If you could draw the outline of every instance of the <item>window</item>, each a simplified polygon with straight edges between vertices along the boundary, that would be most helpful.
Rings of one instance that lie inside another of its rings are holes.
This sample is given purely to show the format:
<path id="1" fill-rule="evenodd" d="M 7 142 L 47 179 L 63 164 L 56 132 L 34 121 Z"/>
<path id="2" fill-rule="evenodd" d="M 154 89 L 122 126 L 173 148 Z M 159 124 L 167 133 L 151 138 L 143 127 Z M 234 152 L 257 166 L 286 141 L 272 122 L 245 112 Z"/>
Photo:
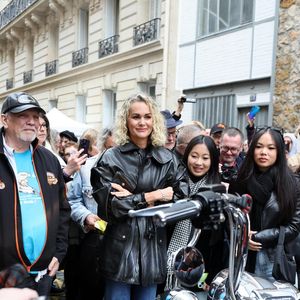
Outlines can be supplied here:
<path id="1" fill-rule="evenodd" d="M 137 86 L 139 91 L 145 94 L 150 96 L 152 99 L 156 99 L 156 82 L 154 81 L 151 81 L 147 82 L 138 82 Z"/>
<path id="2" fill-rule="evenodd" d="M 150 8 L 149 6 L 150 17 L 149 15 L 149 20 L 157 18 L 160 18 L 161 12 L 161 0 L 150 0 L 149 2 Z"/>
<path id="3" fill-rule="evenodd" d="M 49 44 L 48 51 L 48 61 L 52 61 L 57 59 L 58 57 L 58 51 L 59 47 L 58 43 L 59 39 L 59 28 L 58 24 L 54 23 L 55 24 L 49 24 L 49 33 L 48 46 Z"/>
<path id="4" fill-rule="evenodd" d="M 86 96 L 82 95 L 76 95 L 76 120 L 79 122 L 85 123 L 86 121 L 86 115 L 87 111 L 86 104 Z"/>
<path id="5" fill-rule="evenodd" d="M 26 62 L 26 71 L 31 71 L 33 68 L 34 46 L 34 42 L 33 37 L 30 37 L 25 40 Z"/>
<path id="6" fill-rule="evenodd" d="M 8 51 L 8 78 L 14 78 L 15 72 L 15 51 L 16 50 L 12 49 Z"/>
<path id="7" fill-rule="evenodd" d="M 102 123 L 103 127 L 109 127 L 113 125 L 115 120 L 116 114 L 117 101 L 116 100 L 116 92 L 115 92 L 111 90 L 103 90 L 103 115 L 102 113 L 103 118 Z"/>
<path id="8" fill-rule="evenodd" d="M 89 30 L 88 32 L 89 24 L 89 14 L 88 10 L 85 10 L 80 8 L 79 10 L 79 14 L 78 33 L 78 49 L 82 49 L 83 48 L 88 47 L 88 40 Z"/>
<path id="9" fill-rule="evenodd" d="M 108 38 L 118 34 L 119 30 L 119 0 L 106 0 L 105 5 L 105 23 L 104 38 Z"/>
<path id="10" fill-rule="evenodd" d="M 52 108 L 57 108 L 58 104 L 58 100 L 56 99 L 53 99 L 49 100 L 48 105 L 50 111 Z"/>
<path id="11" fill-rule="evenodd" d="M 254 0 L 199 0 L 199 37 L 202 37 L 243 25 L 249 23 L 253 21 L 254 4 Z"/>
<path id="12" fill-rule="evenodd" d="M 59 28 L 58 24 L 54 23 L 50 23 L 52 24 L 49 24 L 49 29 L 48 50 L 48 59 L 45 65 L 45 75 L 48 76 L 54 74 L 56 74 L 58 70 L 58 52 L 59 44 L 58 46 L 59 38 Z"/>

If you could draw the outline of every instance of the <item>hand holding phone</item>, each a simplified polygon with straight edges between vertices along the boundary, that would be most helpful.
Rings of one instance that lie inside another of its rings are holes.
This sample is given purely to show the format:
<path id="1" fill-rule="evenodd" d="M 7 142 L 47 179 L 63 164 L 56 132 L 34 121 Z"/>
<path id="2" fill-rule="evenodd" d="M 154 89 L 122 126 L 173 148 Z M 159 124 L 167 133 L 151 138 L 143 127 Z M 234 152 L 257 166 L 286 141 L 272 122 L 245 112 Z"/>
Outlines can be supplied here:
<path id="1" fill-rule="evenodd" d="M 253 106 L 250 111 L 248 116 L 249 116 L 250 119 L 253 120 L 258 112 L 259 112 L 260 108 L 259 106 Z"/>
<path id="2" fill-rule="evenodd" d="M 79 144 L 78 150 L 84 149 L 84 151 L 79 155 L 81 156 L 85 154 L 88 156 L 89 156 L 89 152 L 88 152 L 90 144 L 90 141 L 87 139 L 80 139 Z"/>

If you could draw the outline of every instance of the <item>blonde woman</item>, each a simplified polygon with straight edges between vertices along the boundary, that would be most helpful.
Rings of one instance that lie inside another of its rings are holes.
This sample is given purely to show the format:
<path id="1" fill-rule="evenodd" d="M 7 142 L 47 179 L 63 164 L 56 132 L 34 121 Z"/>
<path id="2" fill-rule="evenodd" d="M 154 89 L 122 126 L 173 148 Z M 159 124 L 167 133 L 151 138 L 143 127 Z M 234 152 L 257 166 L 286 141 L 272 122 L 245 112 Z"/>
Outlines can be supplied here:
<path id="1" fill-rule="evenodd" d="M 105 300 L 127 300 L 134 299 L 153 300 L 156 296 L 156 285 L 164 281 L 166 273 L 166 235 L 165 228 L 156 228 L 151 219 L 141 218 L 130 218 L 127 213 L 131 209 L 139 209 L 172 201 L 178 197 L 183 198 L 187 193 L 187 183 L 183 180 L 184 176 L 178 167 L 177 161 L 172 152 L 163 147 L 166 140 L 166 131 L 163 118 L 155 102 L 149 97 L 142 95 L 137 95 L 125 100 L 119 112 L 115 129 L 115 141 L 117 146 L 106 151 L 92 170 L 91 181 L 94 191 L 93 195 L 98 204 L 98 215 L 109 222 L 103 240 L 103 251 L 100 263 L 100 271 L 106 279 Z"/>

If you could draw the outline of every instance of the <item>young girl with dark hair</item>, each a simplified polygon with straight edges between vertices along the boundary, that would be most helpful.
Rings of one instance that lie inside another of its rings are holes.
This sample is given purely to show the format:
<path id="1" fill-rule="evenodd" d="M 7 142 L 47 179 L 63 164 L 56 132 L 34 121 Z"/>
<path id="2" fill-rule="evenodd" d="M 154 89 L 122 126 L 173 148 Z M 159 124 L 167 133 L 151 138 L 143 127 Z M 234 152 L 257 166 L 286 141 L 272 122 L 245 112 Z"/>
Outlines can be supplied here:
<path id="1" fill-rule="evenodd" d="M 219 154 L 212 137 L 200 135 L 192 139 L 187 146 L 183 158 L 183 162 L 186 166 L 189 185 L 189 196 L 191 197 L 197 193 L 201 187 L 210 184 L 218 184 L 221 182 L 218 170 L 219 168 Z M 196 247 L 203 255 L 205 263 L 205 269 L 209 274 L 205 282 L 209 285 L 214 276 L 226 266 L 224 259 L 226 249 L 224 246 L 224 229 L 215 230 L 203 228 L 202 217 L 192 219 L 192 224 L 197 228 L 202 228 L 201 234 L 196 246 Z"/>
<path id="2" fill-rule="evenodd" d="M 298 236 L 300 225 L 300 201 L 298 184 L 292 173 L 287 166 L 284 141 L 282 134 L 278 129 L 267 127 L 258 128 L 252 140 L 246 157 L 239 171 L 238 177 L 236 182 L 230 185 L 229 192 L 236 192 L 240 194 L 250 194 L 253 199 L 252 209 L 250 213 L 251 229 L 249 244 L 249 253 L 247 263 L 246 270 L 261 276 L 272 278 L 272 272 L 274 261 L 275 250 L 278 240 L 280 226 L 285 226 L 285 244 L 289 244 Z"/>
<path id="3" fill-rule="evenodd" d="M 217 149 L 213 140 L 211 137 L 207 136 L 200 135 L 192 139 L 188 144 L 183 157 L 183 161 L 187 168 L 188 175 L 190 179 L 190 188 L 195 184 L 204 178 L 205 184 L 209 184 L 220 183 L 220 178 L 218 170 L 219 160 L 219 155 Z M 194 192 L 191 190 L 192 194 Z"/>

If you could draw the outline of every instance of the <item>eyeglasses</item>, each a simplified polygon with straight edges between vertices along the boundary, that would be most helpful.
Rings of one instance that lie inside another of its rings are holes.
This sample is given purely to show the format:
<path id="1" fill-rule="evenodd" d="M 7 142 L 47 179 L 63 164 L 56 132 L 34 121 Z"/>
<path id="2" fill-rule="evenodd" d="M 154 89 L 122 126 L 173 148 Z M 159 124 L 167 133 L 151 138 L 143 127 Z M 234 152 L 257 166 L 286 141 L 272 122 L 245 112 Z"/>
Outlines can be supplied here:
<path id="1" fill-rule="evenodd" d="M 42 124 L 41 123 L 40 128 L 47 128 L 47 127 L 46 123 Z"/>
<path id="2" fill-rule="evenodd" d="M 236 154 L 240 149 L 241 148 L 231 147 L 226 146 L 222 146 L 220 147 L 222 151 L 226 152 L 230 151 L 232 154 Z"/>
<path id="3" fill-rule="evenodd" d="M 176 137 L 177 132 L 175 131 L 173 132 L 167 132 L 167 136 L 170 137 Z"/>
<path id="4" fill-rule="evenodd" d="M 283 138 L 284 131 L 283 128 L 268 126 L 259 126 L 257 127 L 256 128 L 255 133 L 260 132 L 258 131 L 263 131 L 272 130 L 279 133 Z"/>

